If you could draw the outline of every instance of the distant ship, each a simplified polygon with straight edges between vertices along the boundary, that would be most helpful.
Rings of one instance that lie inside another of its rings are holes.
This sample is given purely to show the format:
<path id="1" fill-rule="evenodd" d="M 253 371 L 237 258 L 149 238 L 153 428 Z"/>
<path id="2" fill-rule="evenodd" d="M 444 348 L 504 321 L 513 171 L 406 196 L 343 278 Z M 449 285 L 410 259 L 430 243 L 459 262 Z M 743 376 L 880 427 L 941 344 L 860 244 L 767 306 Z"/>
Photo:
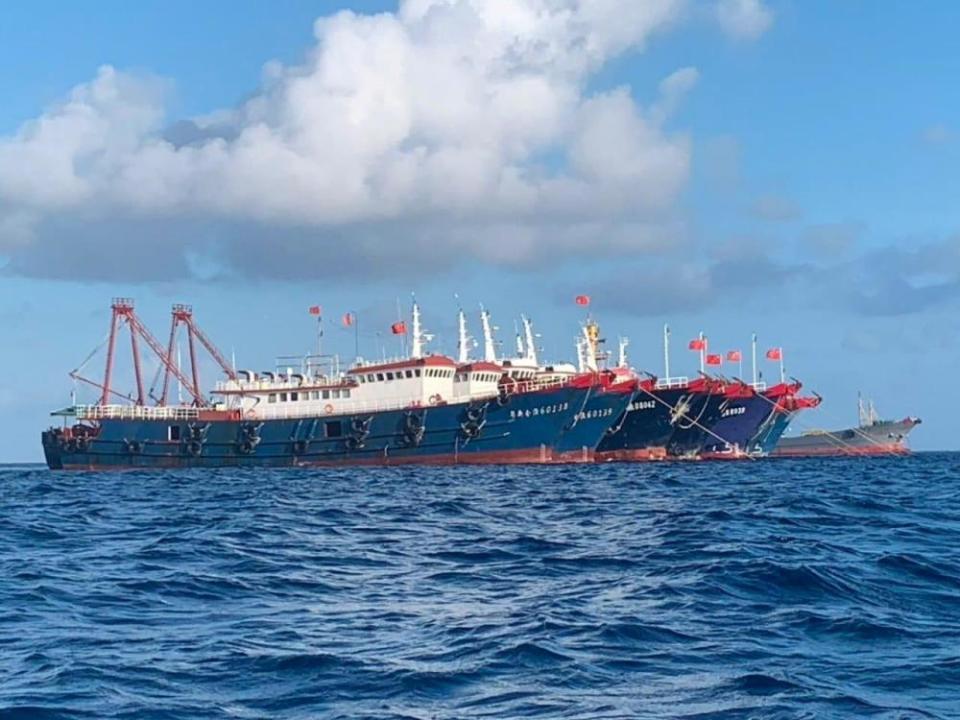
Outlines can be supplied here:
<path id="1" fill-rule="evenodd" d="M 859 423 L 857 427 L 831 431 L 813 430 L 794 437 L 782 437 L 771 454 L 778 457 L 830 456 L 903 455 L 911 453 L 906 441 L 909 434 L 921 421 L 918 417 L 907 417 L 901 420 L 884 420 L 879 418 L 872 401 L 865 401 L 858 395 Z"/>

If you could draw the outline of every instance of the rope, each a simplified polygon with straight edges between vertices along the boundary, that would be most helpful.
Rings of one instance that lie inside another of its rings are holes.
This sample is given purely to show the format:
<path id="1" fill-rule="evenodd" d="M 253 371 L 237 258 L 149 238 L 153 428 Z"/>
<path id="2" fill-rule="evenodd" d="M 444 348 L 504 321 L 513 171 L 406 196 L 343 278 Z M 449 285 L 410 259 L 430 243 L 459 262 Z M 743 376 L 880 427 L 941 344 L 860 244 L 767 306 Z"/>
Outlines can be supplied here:
<path id="1" fill-rule="evenodd" d="M 726 445 L 728 444 L 726 440 L 712 431 L 707 427 L 698 422 L 700 416 L 701 418 L 703 413 L 702 411 L 697 420 L 692 420 L 692 425 L 688 426 L 688 427 L 696 426 Z M 641 386 L 640 385 L 639 389 L 664 406 L 672 411 L 674 407 L 651 392 Z M 748 454 L 744 455 L 751 460 L 755 460 L 757 459 Z"/>
<path id="2" fill-rule="evenodd" d="M 865 455 L 855 446 L 845 441 L 832 432 L 818 429 L 804 423 L 803 426 L 811 430 L 816 430 L 818 434 L 822 434 L 828 440 L 835 443 L 842 449 L 846 449 L 849 454 L 857 456 Z M 851 428 L 852 431 L 875 445 L 876 441 L 866 434 L 855 428 Z M 771 400 L 758 391 L 757 395 L 776 408 L 779 404 Z M 883 451 L 893 457 L 899 457 L 898 453 L 888 450 Z"/>
<path id="3" fill-rule="evenodd" d="M 591 396 L 594 389 L 594 386 L 591 385 L 585 394 L 580 410 L 576 413 L 574 415 L 572 424 L 567 428 L 568 431 L 573 429 L 578 424 L 580 415 L 584 410 L 588 401 Z"/>
<path id="4" fill-rule="evenodd" d="M 710 400 L 708 400 L 702 404 L 700 411 L 696 419 L 690 419 L 690 424 L 685 426 L 680 423 L 680 417 L 687 417 L 686 412 L 682 411 L 680 415 L 677 419 L 677 424 L 684 430 L 688 430 L 697 425 L 699 425 L 699 421 L 705 413 Z M 681 399 L 685 401 L 689 396 L 683 396 Z"/>

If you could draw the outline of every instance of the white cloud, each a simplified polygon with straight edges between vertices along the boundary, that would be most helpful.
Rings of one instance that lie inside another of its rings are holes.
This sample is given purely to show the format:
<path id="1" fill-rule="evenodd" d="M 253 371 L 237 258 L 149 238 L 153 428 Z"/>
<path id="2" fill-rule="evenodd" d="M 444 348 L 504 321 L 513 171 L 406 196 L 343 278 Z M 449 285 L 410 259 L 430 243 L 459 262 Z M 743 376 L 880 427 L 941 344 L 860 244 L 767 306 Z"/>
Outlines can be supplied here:
<path id="1" fill-rule="evenodd" d="M 343 11 L 315 22 L 316 43 L 301 66 L 266 65 L 260 90 L 241 106 L 170 126 L 166 117 L 166 83 L 102 67 L 93 80 L 74 89 L 67 100 L 0 141 L 0 254 L 16 254 L 33 228 L 33 251 L 44 250 L 46 223 L 94 222 L 105 228 L 118 217 L 127 230 L 137 222 L 251 222 L 264 229 L 254 241 L 271 243 L 271 233 L 295 232 L 300 242 L 325 245 L 332 254 L 348 252 L 344 242 L 362 231 L 368 256 L 381 241 L 368 239 L 371 224 L 401 223 L 409 236 L 451 228 L 445 243 L 459 242 L 467 255 L 503 260 L 503 253 L 474 249 L 475 227 L 523 227 L 521 253 L 507 254 L 523 262 L 550 245 L 549 235 L 537 229 L 559 217 L 586 228 L 620 218 L 625 225 L 652 227 L 668 222 L 690 171 L 690 140 L 664 127 L 681 98 L 696 82 L 697 70 L 685 67 L 662 81 L 659 100 L 648 110 L 638 106 L 626 88 L 591 96 L 585 89 L 592 74 L 617 53 L 642 47 L 651 34 L 670 25 L 679 15 L 681 0 L 651 0 L 627 4 L 613 0 L 403 0 L 397 12 L 366 16 Z M 221 237 L 216 251 L 223 256 L 244 258 L 239 248 L 225 248 Z M 596 235 L 586 245 L 604 245 L 604 235 Z M 149 232 L 140 243 L 158 242 Z"/>
<path id="2" fill-rule="evenodd" d="M 795 220 L 802 215 L 801 209 L 792 199 L 776 194 L 762 194 L 755 198 L 749 208 L 749 212 L 754 218 L 774 222 L 783 222 Z"/>
<path id="3" fill-rule="evenodd" d="M 955 133 L 944 124 L 935 124 L 925 128 L 920 135 L 921 140 L 926 144 L 932 146 L 944 146 L 950 144 L 955 138 Z"/>
<path id="4" fill-rule="evenodd" d="M 773 12 L 763 4 L 763 0 L 718 0 L 716 6 L 717 18 L 723 30 L 732 37 L 739 39 L 755 39 L 768 30 L 773 21 Z"/>

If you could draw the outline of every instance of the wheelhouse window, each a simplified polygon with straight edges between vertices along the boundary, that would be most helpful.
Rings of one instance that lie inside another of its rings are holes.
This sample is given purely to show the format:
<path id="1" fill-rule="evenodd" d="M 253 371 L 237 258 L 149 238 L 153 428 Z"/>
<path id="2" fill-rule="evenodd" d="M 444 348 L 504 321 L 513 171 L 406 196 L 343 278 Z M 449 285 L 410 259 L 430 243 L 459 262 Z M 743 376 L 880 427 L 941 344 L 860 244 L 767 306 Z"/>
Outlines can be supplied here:
<path id="1" fill-rule="evenodd" d="M 408 378 L 412 378 L 413 376 L 413 374 L 411 370 L 406 370 L 405 373 L 405 377 Z"/>
<path id="2" fill-rule="evenodd" d="M 277 397 L 276 393 L 270 393 L 267 399 L 268 403 L 276 403 L 277 401 Z"/>
<path id="3" fill-rule="evenodd" d="M 375 381 L 375 377 L 374 374 L 368 374 L 366 377 L 367 381 L 372 383 L 373 382 Z"/>
<path id="4" fill-rule="evenodd" d="M 394 373 L 390 372 L 386 372 L 386 377 L 387 381 L 391 381 L 394 380 Z"/>
<path id="5" fill-rule="evenodd" d="M 326 389 L 322 391 L 322 399 L 326 400 L 330 398 L 330 391 Z"/>
<path id="6" fill-rule="evenodd" d="M 417 368 L 419 369 L 415 369 L 415 376 L 418 378 L 422 377 L 421 376 L 421 369 Z"/>
<path id="7" fill-rule="evenodd" d="M 297 401 L 299 400 L 299 396 L 298 392 L 291 392 L 290 395 L 290 400 L 293 401 Z"/>
<path id="8" fill-rule="evenodd" d="M 377 381 L 382 382 L 384 381 L 384 377 L 383 373 L 377 373 L 376 378 L 377 376 Z"/>
<path id="9" fill-rule="evenodd" d="M 280 393 L 279 396 L 281 402 L 285 402 L 288 401 L 288 394 L 284 392 L 285 393 Z"/>
<path id="10" fill-rule="evenodd" d="M 341 392 L 341 397 L 346 399 L 350 397 L 350 389 L 343 389 Z"/>

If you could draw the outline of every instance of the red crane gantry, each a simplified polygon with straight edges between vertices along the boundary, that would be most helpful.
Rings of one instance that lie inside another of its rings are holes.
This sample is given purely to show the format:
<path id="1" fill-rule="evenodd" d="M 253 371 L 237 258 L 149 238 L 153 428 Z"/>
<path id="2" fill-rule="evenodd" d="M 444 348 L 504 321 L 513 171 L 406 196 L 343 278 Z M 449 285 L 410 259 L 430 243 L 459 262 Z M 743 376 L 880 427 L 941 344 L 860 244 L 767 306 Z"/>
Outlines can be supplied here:
<path id="1" fill-rule="evenodd" d="M 216 347 L 195 323 L 191 306 L 179 304 L 173 306 L 169 342 L 166 351 L 135 313 L 133 300 L 129 298 L 115 298 L 111 305 L 112 312 L 103 384 L 81 376 L 78 369 L 70 373 L 71 377 L 97 387 L 101 390 L 100 405 L 107 405 L 111 395 L 134 401 L 136 405 L 146 405 L 147 397 L 144 388 L 138 339 L 142 339 L 161 362 L 163 369 L 163 383 L 161 397 L 156 401 L 159 406 L 166 406 L 171 376 L 176 378 L 188 391 L 193 399 L 192 404 L 200 407 L 208 405 L 200 385 L 195 340 L 199 342 L 230 379 L 236 379 L 236 373 Z M 111 386 L 117 337 L 124 323 L 129 327 L 132 357 L 137 390 L 136 400 L 117 392 Z M 191 368 L 190 379 L 184 374 L 174 359 L 177 331 L 182 324 L 187 330 Z"/>

